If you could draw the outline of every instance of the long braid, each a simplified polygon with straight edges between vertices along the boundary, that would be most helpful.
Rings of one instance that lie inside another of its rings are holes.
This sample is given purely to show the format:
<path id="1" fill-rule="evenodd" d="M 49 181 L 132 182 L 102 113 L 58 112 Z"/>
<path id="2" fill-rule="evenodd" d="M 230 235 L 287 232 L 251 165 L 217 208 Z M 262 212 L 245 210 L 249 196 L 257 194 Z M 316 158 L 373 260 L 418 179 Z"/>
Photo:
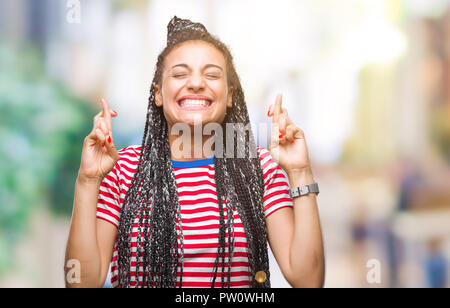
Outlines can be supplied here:
<path id="1" fill-rule="evenodd" d="M 235 90 L 232 95 L 233 107 L 228 111 L 223 124 L 228 123 L 242 123 L 247 126 L 250 122 L 241 85 L 233 64 L 233 59 L 227 47 L 215 37 L 208 33 L 204 27 L 174 17 L 168 27 L 171 34 L 166 47 L 158 57 L 155 74 L 150 93 L 143 139 L 138 165 L 123 203 L 118 234 L 118 248 L 119 286 L 128 287 L 132 285 L 132 262 L 136 264 L 136 287 L 176 287 L 178 267 L 180 272 L 179 286 L 182 287 L 184 240 L 181 224 L 181 214 L 176 183 L 171 160 L 168 138 L 168 127 L 161 107 L 155 105 L 155 84 L 161 84 L 162 70 L 165 56 L 177 45 L 188 40 L 201 40 L 211 43 L 222 52 L 227 62 L 228 82 Z M 234 221 L 233 210 L 237 211 L 242 221 L 247 238 L 249 262 L 249 270 L 252 276 L 251 287 L 270 287 L 266 227 L 262 201 L 264 190 L 264 181 L 259 158 L 251 158 L 215 157 L 215 177 L 219 210 L 219 226 L 218 249 L 213 272 L 212 287 L 214 287 L 220 259 L 221 265 L 221 287 L 231 287 L 231 269 L 234 246 Z M 251 129 L 249 139 L 239 137 L 234 144 L 244 144 L 249 149 L 255 149 L 255 144 Z M 260 270 L 264 271 L 269 278 L 260 285 L 254 279 L 255 273 Z M 137 248 L 131 246 L 133 228 L 137 223 Z M 171 27 L 181 24 L 184 30 L 171 31 Z M 145 273 L 139 278 L 140 266 Z M 135 261 L 131 256 L 136 253 Z M 224 208 L 226 213 L 226 220 L 224 216 Z M 225 268 L 228 262 L 226 275 Z"/>
<path id="2" fill-rule="evenodd" d="M 215 179 L 216 183 L 223 183 L 223 185 L 216 185 L 216 189 L 218 198 L 219 210 L 219 228 L 218 249 L 218 253 L 215 261 L 213 273 L 214 273 L 211 286 L 214 287 L 218 269 L 219 257 L 221 258 L 222 276 L 221 283 L 224 288 L 226 284 L 230 287 L 231 263 L 234 247 L 234 220 L 233 205 L 236 202 L 235 194 L 230 194 L 230 190 L 233 186 L 230 183 L 230 178 L 226 170 L 225 162 L 223 158 L 215 158 Z M 223 213 L 225 204 L 227 216 L 226 223 L 225 221 Z M 227 272 L 226 281 L 224 276 L 226 263 L 228 263 Z M 226 260 L 226 251 L 228 251 L 228 262 Z M 228 233 L 227 242 L 225 242 L 226 238 L 226 234 Z M 235 202 L 231 202 L 230 199 L 233 199 Z"/>
<path id="3" fill-rule="evenodd" d="M 214 287 L 218 268 L 219 258 L 223 259 L 222 260 L 222 274 L 224 269 L 225 249 L 225 226 L 223 210 L 223 205 L 226 201 L 224 194 L 223 187 L 220 185 L 216 185 L 216 189 L 218 202 L 219 212 L 219 223 L 218 246 L 218 251 L 214 266 L 214 274 L 212 282 L 212 286 Z M 216 183 L 223 183 L 223 180 L 221 172 L 216 172 L 217 169 L 221 171 L 222 165 L 220 158 L 215 158 L 215 177 Z M 222 288 L 224 285 L 224 280 L 222 275 Z"/>
<path id="4" fill-rule="evenodd" d="M 249 259 L 250 272 L 253 276 L 252 287 L 270 287 L 270 277 L 267 244 L 267 240 L 266 223 L 263 208 L 262 200 L 264 193 L 264 179 L 259 157 L 251 158 L 250 151 L 257 148 L 254 142 L 253 134 L 249 124 L 250 122 L 244 96 L 237 73 L 234 77 L 235 83 L 239 85 L 233 93 L 233 111 L 228 112 L 224 122 L 227 123 L 243 123 L 248 129 L 248 135 L 241 134 L 237 134 L 234 145 L 233 157 L 237 157 L 237 143 L 245 144 L 245 158 L 232 158 L 227 160 L 227 168 L 230 173 L 230 178 L 234 181 L 233 186 L 239 200 L 235 203 L 240 217 L 246 231 Z M 256 272 L 261 270 L 266 273 L 267 279 L 261 284 L 257 282 L 254 278 Z M 236 74 L 233 69 L 232 74 Z"/>

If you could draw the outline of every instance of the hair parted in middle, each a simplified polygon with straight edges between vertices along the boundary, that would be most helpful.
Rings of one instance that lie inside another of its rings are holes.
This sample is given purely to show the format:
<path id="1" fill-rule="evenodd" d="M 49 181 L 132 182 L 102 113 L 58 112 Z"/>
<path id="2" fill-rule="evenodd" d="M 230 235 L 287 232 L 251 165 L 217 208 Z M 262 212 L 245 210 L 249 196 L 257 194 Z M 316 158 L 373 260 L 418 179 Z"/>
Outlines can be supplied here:
<path id="1" fill-rule="evenodd" d="M 265 288 L 270 287 L 270 279 L 266 225 L 263 204 L 264 180 L 260 157 L 252 158 L 247 155 L 243 158 L 236 158 L 237 144 L 245 144 L 246 152 L 256 148 L 243 91 L 233 63 L 233 58 L 227 46 L 207 31 L 202 24 L 174 16 L 168 25 L 167 45 L 159 55 L 149 97 L 145 126 L 138 166 L 123 202 L 118 232 L 118 271 L 119 287 L 130 287 L 134 278 L 136 287 L 177 287 L 177 271 L 180 270 L 179 286 L 182 287 L 184 246 L 180 208 L 176 183 L 170 153 L 168 125 L 162 109 L 155 104 L 155 85 L 161 85 L 164 59 L 174 47 L 186 41 L 200 40 L 211 44 L 221 52 L 226 60 L 228 86 L 233 87 L 232 108 L 228 108 L 221 128 L 226 132 L 226 123 L 241 123 L 248 128 L 248 134 L 238 134 L 234 140 L 233 157 L 215 155 L 214 164 L 216 189 L 219 209 L 219 222 L 218 249 L 214 267 L 211 287 L 215 286 L 219 264 L 221 264 L 220 287 L 231 287 L 231 269 L 234 244 L 234 208 L 238 212 L 246 234 L 251 287 Z M 132 246 L 131 241 L 133 224 L 138 224 L 136 255 L 136 273 L 142 263 L 143 276 L 132 277 Z M 254 279 L 257 271 L 264 271 L 268 278 L 260 284 Z M 227 219 L 223 219 L 225 206 Z M 223 145 L 227 144 L 224 135 Z"/>

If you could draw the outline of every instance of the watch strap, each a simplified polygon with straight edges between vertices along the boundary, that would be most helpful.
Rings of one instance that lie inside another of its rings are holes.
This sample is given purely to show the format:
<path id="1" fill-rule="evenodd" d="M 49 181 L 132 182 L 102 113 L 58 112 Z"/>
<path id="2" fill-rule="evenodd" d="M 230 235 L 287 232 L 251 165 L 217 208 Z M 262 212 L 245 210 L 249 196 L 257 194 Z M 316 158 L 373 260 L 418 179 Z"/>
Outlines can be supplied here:
<path id="1" fill-rule="evenodd" d="M 319 190 L 318 183 L 312 183 L 314 184 L 310 184 L 293 188 L 290 189 L 290 194 L 291 198 L 293 198 L 309 194 L 310 193 L 316 193 L 317 196 L 319 194 Z"/>

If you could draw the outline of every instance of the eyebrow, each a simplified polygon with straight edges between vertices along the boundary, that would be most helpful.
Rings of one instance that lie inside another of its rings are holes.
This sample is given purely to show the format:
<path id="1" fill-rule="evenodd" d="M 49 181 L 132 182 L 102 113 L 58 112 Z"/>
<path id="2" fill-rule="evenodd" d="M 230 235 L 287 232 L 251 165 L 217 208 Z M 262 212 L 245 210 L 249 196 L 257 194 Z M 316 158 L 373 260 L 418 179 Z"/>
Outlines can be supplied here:
<path id="1" fill-rule="evenodd" d="M 215 64 L 207 64 L 203 67 L 205 68 L 214 67 L 219 69 L 223 71 L 222 67 L 219 66 Z M 176 67 L 184 67 L 189 69 L 189 66 L 186 64 L 185 63 L 181 63 L 181 64 L 174 65 L 171 69 L 174 69 Z"/>

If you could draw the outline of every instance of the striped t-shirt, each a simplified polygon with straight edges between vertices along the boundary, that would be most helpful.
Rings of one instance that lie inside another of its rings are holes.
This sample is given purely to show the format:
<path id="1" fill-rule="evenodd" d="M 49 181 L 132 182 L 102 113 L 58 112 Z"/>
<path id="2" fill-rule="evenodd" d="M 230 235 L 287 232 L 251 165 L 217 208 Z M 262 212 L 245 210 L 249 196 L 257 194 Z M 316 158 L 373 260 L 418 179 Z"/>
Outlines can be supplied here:
<path id="1" fill-rule="evenodd" d="M 181 216 L 181 223 L 184 240 L 184 254 L 182 287 L 211 287 L 214 263 L 217 255 L 219 223 L 219 213 L 214 174 L 214 157 L 205 159 L 189 161 L 172 161 L 173 168 L 177 185 Z M 101 184 L 99 192 L 97 210 L 97 218 L 103 219 L 118 227 L 119 223 L 121 207 L 138 164 L 141 146 L 128 146 L 118 152 L 120 158 L 113 169 L 106 175 Z M 288 192 L 289 186 L 287 179 L 282 170 L 272 158 L 269 151 L 259 146 L 257 151 L 260 158 L 264 177 L 265 189 L 263 200 L 265 218 L 284 207 L 293 207 L 293 202 Z M 249 287 L 252 279 L 248 266 L 247 243 L 245 232 L 238 213 L 234 208 L 234 227 L 235 243 L 232 260 L 230 287 Z M 136 279 L 136 240 L 138 221 L 137 216 L 133 226 L 132 234 L 131 279 L 130 286 L 140 285 L 140 279 Z M 113 287 L 118 287 L 118 249 L 116 241 L 110 266 L 111 274 L 111 283 Z M 220 261 L 214 287 L 221 287 L 221 263 Z M 141 279 L 143 269 L 141 265 L 138 275 Z M 224 206 L 224 218 L 226 222 L 226 210 Z M 225 275 L 229 265 L 225 264 Z M 180 276 L 176 285 L 179 286 Z"/>

